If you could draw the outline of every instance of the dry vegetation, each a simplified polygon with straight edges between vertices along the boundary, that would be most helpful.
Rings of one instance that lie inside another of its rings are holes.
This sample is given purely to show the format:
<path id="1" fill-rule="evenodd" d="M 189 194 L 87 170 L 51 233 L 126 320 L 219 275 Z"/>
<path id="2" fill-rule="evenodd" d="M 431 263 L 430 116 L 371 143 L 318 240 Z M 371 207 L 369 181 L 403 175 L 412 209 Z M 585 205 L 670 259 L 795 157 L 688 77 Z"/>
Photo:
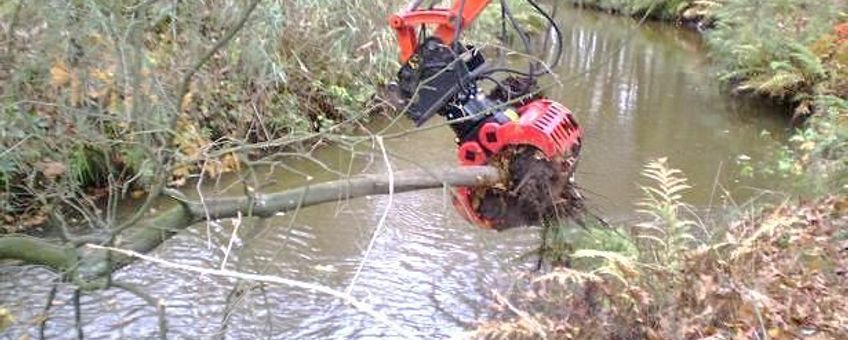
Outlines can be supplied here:
<path id="1" fill-rule="evenodd" d="M 50 215 L 98 215 L 104 203 L 140 196 L 165 185 L 179 185 L 187 178 L 236 170 L 247 160 L 271 164 L 280 160 L 270 153 L 286 149 L 306 153 L 316 141 L 349 131 L 355 124 L 335 125 L 362 120 L 379 107 L 371 99 L 375 87 L 393 74 L 396 64 L 384 16 L 397 2 L 331 1 L 129 1 L 3 2 L 0 6 L 0 151 L 0 232 L 22 231 L 50 222 Z"/>
<path id="2" fill-rule="evenodd" d="M 748 338 L 795 339 L 799 338 L 840 339 L 848 337 L 848 307 L 844 302 L 848 295 L 848 198 L 831 196 L 812 201 L 792 204 L 787 202 L 747 213 L 745 217 L 728 225 L 706 225 L 693 219 L 679 197 L 687 186 L 679 173 L 659 161 L 646 167 L 645 175 L 654 182 L 645 188 L 646 198 L 643 202 L 645 221 L 639 225 L 616 232 L 592 230 L 584 234 L 585 241 L 576 245 L 579 249 L 570 254 L 570 268 L 561 267 L 543 275 L 528 275 L 507 299 L 500 299 L 501 320 L 482 324 L 474 335 L 481 338 L 534 339 L 542 337 L 568 339 L 713 339 Z"/>
<path id="3" fill-rule="evenodd" d="M 842 339 L 848 337 L 848 260 L 848 198 L 844 195 L 848 181 L 848 124 L 848 94 L 845 82 L 848 77 L 848 18 L 844 1 L 681 0 L 575 0 L 571 2 L 616 13 L 693 23 L 702 29 L 719 72 L 731 91 L 782 101 L 795 108 L 795 119 L 804 122 L 775 161 L 780 174 L 795 181 L 809 200 L 788 199 L 777 203 L 758 202 L 751 206 L 725 208 L 725 219 L 701 221 L 683 201 L 681 193 L 688 188 L 682 174 L 661 160 L 647 165 L 644 175 L 652 182 L 644 185 L 645 199 L 641 204 L 644 222 L 616 229 L 594 228 L 582 230 L 569 226 L 552 226 L 548 232 L 547 255 L 558 268 L 541 275 L 529 275 L 505 298 L 498 298 L 499 319 L 482 324 L 473 335 L 480 338 L 639 339 L 799 339 Z"/>

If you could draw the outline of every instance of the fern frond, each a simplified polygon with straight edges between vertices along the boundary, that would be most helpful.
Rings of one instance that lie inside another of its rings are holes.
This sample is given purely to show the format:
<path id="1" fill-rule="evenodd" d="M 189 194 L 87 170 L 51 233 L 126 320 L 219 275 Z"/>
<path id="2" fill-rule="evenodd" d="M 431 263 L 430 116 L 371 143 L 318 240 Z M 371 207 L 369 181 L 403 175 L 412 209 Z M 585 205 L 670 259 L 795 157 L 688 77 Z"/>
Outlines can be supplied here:
<path id="1" fill-rule="evenodd" d="M 790 42 L 789 46 L 792 51 L 790 54 L 791 59 L 801 72 L 813 79 L 824 78 L 827 72 L 820 58 L 813 53 L 809 48 L 796 42 Z"/>
<path id="2" fill-rule="evenodd" d="M 603 276 L 608 276 L 613 278 L 619 281 L 623 285 L 628 286 L 629 284 L 626 278 L 622 274 L 622 273 L 618 271 L 614 268 L 605 266 L 600 268 L 595 271 L 596 275 Z"/>
<path id="3" fill-rule="evenodd" d="M 576 259 L 597 259 L 603 261 L 605 264 L 592 272 L 597 275 L 604 275 L 612 277 L 618 280 L 624 285 L 628 285 L 628 278 L 634 278 L 640 276 L 637 266 L 636 260 L 618 253 L 614 252 L 589 249 L 582 249 L 575 252 L 572 257 Z"/>
<path id="4" fill-rule="evenodd" d="M 546 283 L 553 282 L 562 285 L 566 285 L 570 283 L 581 284 L 585 282 L 599 282 L 603 281 L 602 278 L 595 274 L 568 268 L 558 268 L 550 273 L 541 276 L 533 280 L 534 283 Z"/>
<path id="5" fill-rule="evenodd" d="M 639 235 L 641 236 L 637 236 L 637 239 L 642 239 L 653 242 L 660 246 L 664 248 L 668 246 L 667 245 L 664 240 L 663 240 L 658 237 L 647 235 Z"/>
<path id="6" fill-rule="evenodd" d="M 666 231 L 662 228 L 658 226 L 651 222 L 644 222 L 635 225 L 634 228 L 657 233 L 661 235 L 665 235 Z M 638 235 L 641 236 L 643 235 Z"/>
<path id="7" fill-rule="evenodd" d="M 773 61 L 769 63 L 769 68 L 774 71 L 794 71 L 795 67 L 788 61 L 784 60 L 780 60 L 778 61 Z"/>
<path id="8" fill-rule="evenodd" d="M 633 260 L 619 253 L 599 250 L 591 249 L 580 249 L 575 252 L 572 256 L 575 258 L 590 258 L 601 259 L 617 263 L 625 264 L 629 267 L 635 267 Z"/>
<path id="9" fill-rule="evenodd" d="M 695 220 L 684 218 L 682 214 L 691 210 L 682 201 L 683 193 L 691 188 L 681 170 L 669 167 L 666 157 L 645 164 L 642 174 L 646 179 L 650 179 L 653 185 L 646 185 L 641 187 L 644 194 L 643 199 L 637 204 L 640 209 L 636 211 L 647 217 L 646 221 L 636 224 L 632 229 L 636 239 L 647 241 L 648 246 L 653 245 L 662 250 L 651 249 L 652 253 L 656 254 L 657 260 L 663 263 L 676 263 L 682 252 L 688 250 L 689 246 L 697 243 L 697 238 L 692 234 L 698 224 Z"/>
<path id="10" fill-rule="evenodd" d="M 746 78 L 751 74 L 755 74 L 755 72 L 748 69 L 744 69 L 746 70 L 741 70 L 724 72 L 719 75 L 719 80 L 723 82 L 728 82 Z"/>
<path id="11" fill-rule="evenodd" d="M 756 80 L 751 80 L 751 85 L 755 85 L 755 82 L 759 82 L 756 87 L 758 92 L 768 95 L 778 97 L 782 97 L 788 94 L 792 90 L 802 85 L 806 81 L 803 75 L 797 71 L 795 72 L 780 71 L 764 81 Z"/>

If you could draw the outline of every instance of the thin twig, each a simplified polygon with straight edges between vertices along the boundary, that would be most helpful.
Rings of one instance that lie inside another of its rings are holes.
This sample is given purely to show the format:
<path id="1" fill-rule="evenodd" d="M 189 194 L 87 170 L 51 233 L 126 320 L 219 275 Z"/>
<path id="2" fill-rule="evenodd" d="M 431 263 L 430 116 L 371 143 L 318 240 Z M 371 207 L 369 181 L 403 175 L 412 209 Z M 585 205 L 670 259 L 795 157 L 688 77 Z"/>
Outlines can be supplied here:
<path id="1" fill-rule="evenodd" d="M 340 299 L 392 329 L 396 332 L 408 338 L 419 337 L 416 332 L 401 326 L 375 310 L 369 305 L 356 299 L 350 295 L 325 286 L 268 275 L 260 275 L 227 270 L 221 270 L 205 268 L 171 262 L 161 259 L 132 251 L 110 247 L 89 244 L 85 246 L 92 249 L 106 250 L 137 258 L 169 268 L 207 275 L 241 279 L 244 280 L 278 284 L 288 286 L 304 289 L 321 293 Z"/>
<path id="2" fill-rule="evenodd" d="M 73 295 L 73 300 L 75 315 L 75 326 L 78 340 L 83 340 L 84 336 L 82 324 L 82 320 L 81 302 L 80 304 L 81 288 L 75 288 Z"/>
<path id="3" fill-rule="evenodd" d="M 492 292 L 497 301 L 507 306 L 511 311 L 517 315 L 532 328 L 532 330 L 538 334 L 542 339 L 547 339 L 547 334 L 541 324 L 530 316 L 527 312 L 522 311 L 515 307 L 511 302 L 496 291 L 492 289 Z"/>
<path id="4" fill-rule="evenodd" d="M 46 339 L 45 334 L 47 321 L 49 320 L 49 312 L 52 307 L 54 299 L 58 289 L 59 283 L 54 284 L 49 293 L 48 292 L 47 302 L 44 309 L 42 318 L 39 322 L 39 339 Z"/>
<path id="5" fill-rule="evenodd" d="M 261 291 L 262 299 L 263 297 L 263 302 L 266 307 L 266 322 L 268 326 L 268 339 L 272 339 L 274 329 L 273 326 L 273 318 L 272 309 L 271 305 L 268 300 L 268 295 L 264 284 L 260 284 L 258 289 Z"/>
<path id="6" fill-rule="evenodd" d="M 123 289 L 137 296 L 156 309 L 158 318 L 159 338 L 163 340 L 167 338 L 167 322 L 165 310 L 166 307 L 163 301 L 152 296 L 143 291 L 140 287 L 129 283 L 116 281 L 112 281 L 111 286 Z"/>
<path id="7" fill-rule="evenodd" d="M 270 261 L 266 262 L 263 268 L 258 271 L 259 275 L 267 272 L 273 263 L 286 248 L 291 235 L 291 231 L 301 209 L 301 205 L 309 189 L 308 183 L 298 201 L 298 205 L 295 209 L 289 222 L 287 228 L 283 233 L 286 237 L 286 242 L 279 246 L 274 255 L 270 257 Z M 245 294 L 243 294 L 233 302 L 228 302 L 227 305 L 221 327 L 221 338 L 225 337 L 230 314 L 244 299 Z M 266 306 L 269 306 L 267 313 L 269 326 L 269 338 L 273 328 L 271 323 L 272 315 L 270 305 L 267 304 L 267 295 L 264 289 L 264 284 L 258 284 L 263 293 L 263 296 L 266 301 Z M 239 289 L 249 290 L 251 288 L 241 288 L 243 281 L 238 281 L 228 297 L 228 301 L 238 288 Z M 265 228 L 256 235 L 254 239 L 266 233 L 271 228 Z M 266 221 L 264 218 L 262 221 Z"/>
<path id="8" fill-rule="evenodd" d="M 345 291 L 346 295 L 351 293 L 368 258 L 378 237 L 384 228 L 388 214 L 392 207 L 394 190 L 394 174 L 384 143 L 382 136 L 376 136 L 376 140 L 381 150 L 385 165 L 387 167 L 388 185 L 388 195 L 387 204 L 380 218 L 376 229 L 371 239 L 352 279 Z"/>
<path id="9" fill-rule="evenodd" d="M 233 230 L 224 255 L 220 268 L 222 270 L 224 270 L 231 251 L 240 226 L 243 219 L 240 210 L 237 214 L 237 218 L 233 220 Z"/>
<path id="10" fill-rule="evenodd" d="M 33 136 L 31 134 L 26 136 L 19 141 L 2 152 L 0 152 L 0 158 L 7 156 L 5 155 L 9 153 L 10 153 L 16 149 L 19 146 L 24 143 L 30 138 Z"/>
<path id="11" fill-rule="evenodd" d="M 19 0 L 15 8 L 12 13 L 12 18 L 8 27 L 7 34 L 7 41 L 8 43 L 7 52 L 9 56 L 13 56 L 13 52 L 15 40 L 15 30 L 20 18 L 20 13 L 23 7 L 25 0 Z"/>
<path id="12" fill-rule="evenodd" d="M 200 168 L 199 178 L 196 184 L 196 191 L 198 194 L 199 200 L 204 209 L 206 222 L 205 225 L 206 237 L 206 241 L 207 249 L 212 249 L 211 230 L 211 225 L 213 222 L 208 213 L 208 209 L 206 209 L 206 200 L 202 188 L 204 182 L 208 159 L 205 159 L 203 164 Z"/>
<path id="13" fill-rule="evenodd" d="M 223 37 L 194 64 L 184 76 L 180 85 L 177 100 L 178 105 L 181 105 L 183 99 L 187 94 L 193 77 L 217 52 L 228 44 L 243 28 L 253 12 L 261 1 L 262 0 L 254 0 L 245 11 L 234 27 Z M 176 114 L 175 117 L 180 115 Z M 173 126 L 173 123 L 169 125 Z"/>
<path id="14" fill-rule="evenodd" d="M 714 180 L 710 195 L 709 201 L 707 207 L 706 220 L 711 220 L 713 208 L 714 201 L 716 192 L 719 185 L 720 178 L 723 168 L 723 161 L 720 161 L 718 165 L 717 171 Z"/>

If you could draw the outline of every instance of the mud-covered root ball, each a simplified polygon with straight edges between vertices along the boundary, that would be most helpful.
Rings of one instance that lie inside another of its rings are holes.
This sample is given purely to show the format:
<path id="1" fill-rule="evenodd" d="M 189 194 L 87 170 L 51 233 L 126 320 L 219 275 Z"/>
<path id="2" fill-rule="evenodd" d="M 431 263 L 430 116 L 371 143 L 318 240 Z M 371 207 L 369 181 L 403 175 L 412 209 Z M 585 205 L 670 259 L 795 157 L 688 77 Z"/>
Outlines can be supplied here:
<path id="1" fill-rule="evenodd" d="M 541 224 L 545 220 L 563 220 L 576 217 L 584 210 L 582 197 L 574 184 L 574 173 L 578 155 L 570 154 L 549 159 L 539 150 L 531 146 L 513 146 L 503 150 L 493 157 L 489 164 L 500 169 L 503 173 L 504 182 L 494 186 L 471 189 L 470 206 L 488 227 L 498 230 Z"/>

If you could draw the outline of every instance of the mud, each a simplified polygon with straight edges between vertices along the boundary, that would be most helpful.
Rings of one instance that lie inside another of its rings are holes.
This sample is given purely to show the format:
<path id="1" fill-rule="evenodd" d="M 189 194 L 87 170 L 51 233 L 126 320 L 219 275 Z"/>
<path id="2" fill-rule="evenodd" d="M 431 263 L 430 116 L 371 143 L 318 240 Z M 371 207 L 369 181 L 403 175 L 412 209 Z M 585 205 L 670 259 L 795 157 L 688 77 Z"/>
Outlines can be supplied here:
<path id="1" fill-rule="evenodd" d="M 504 185 L 476 189 L 473 194 L 472 205 L 481 216 L 490 221 L 493 229 L 502 230 L 517 227 L 542 224 L 547 221 L 560 221 L 570 219 L 579 219 L 584 208 L 582 195 L 578 191 L 573 179 L 578 157 L 577 153 L 548 159 L 539 149 L 528 146 L 518 146 L 502 151 L 489 163 L 503 170 L 508 180 Z"/>

